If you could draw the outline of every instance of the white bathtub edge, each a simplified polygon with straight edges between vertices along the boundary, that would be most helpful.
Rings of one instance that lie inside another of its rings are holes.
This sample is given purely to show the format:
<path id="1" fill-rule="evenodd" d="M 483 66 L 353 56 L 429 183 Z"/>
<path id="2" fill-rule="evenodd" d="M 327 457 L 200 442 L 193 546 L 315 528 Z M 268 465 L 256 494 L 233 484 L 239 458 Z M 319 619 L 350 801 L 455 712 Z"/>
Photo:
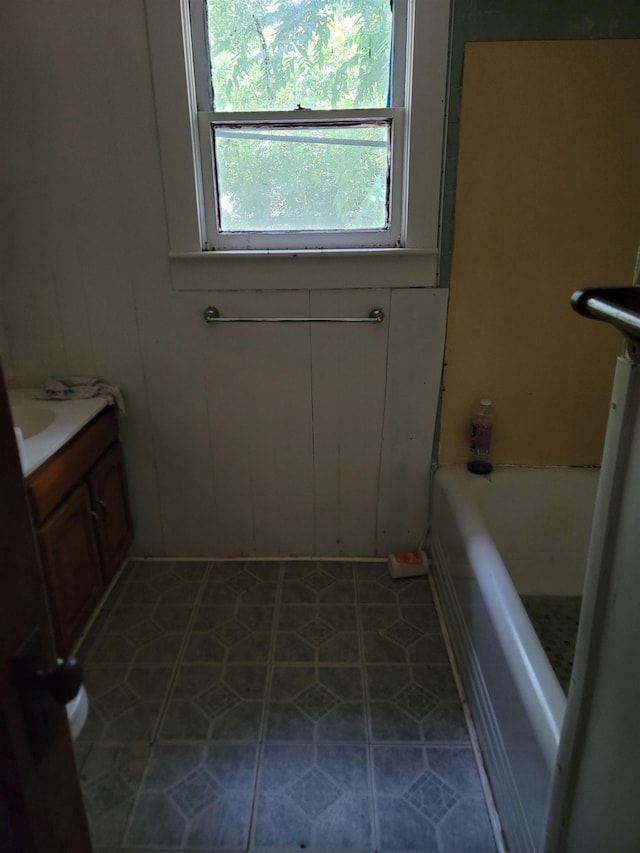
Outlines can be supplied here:
<path id="1" fill-rule="evenodd" d="M 489 611 L 519 693 L 537 737 L 543 754 L 550 771 L 555 767 L 557 752 L 566 705 L 566 698 L 538 638 L 480 513 L 471 496 L 479 489 L 488 487 L 489 483 L 484 478 L 470 475 L 463 466 L 441 466 L 435 475 L 447 498 L 464 510 L 458 520 L 467 551 L 470 556 L 485 605 Z"/>

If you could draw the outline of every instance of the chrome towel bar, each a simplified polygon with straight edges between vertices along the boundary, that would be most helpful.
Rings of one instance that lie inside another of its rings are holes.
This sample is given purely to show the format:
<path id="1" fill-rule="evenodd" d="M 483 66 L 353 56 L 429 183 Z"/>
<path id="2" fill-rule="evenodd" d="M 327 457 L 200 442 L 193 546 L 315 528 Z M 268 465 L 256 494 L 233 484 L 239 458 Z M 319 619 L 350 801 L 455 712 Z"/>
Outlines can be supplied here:
<path id="1" fill-rule="evenodd" d="M 368 317 L 360 318 L 311 317 L 307 318 L 303 317 L 286 318 L 282 317 L 264 318 L 221 317 L 218 309 L 213 306 L 209 306 L 204 311 L 204 318 L 206 323 L 381 323 L 384 319 L 384 311 L 376 307 L 370 311 Z"/>

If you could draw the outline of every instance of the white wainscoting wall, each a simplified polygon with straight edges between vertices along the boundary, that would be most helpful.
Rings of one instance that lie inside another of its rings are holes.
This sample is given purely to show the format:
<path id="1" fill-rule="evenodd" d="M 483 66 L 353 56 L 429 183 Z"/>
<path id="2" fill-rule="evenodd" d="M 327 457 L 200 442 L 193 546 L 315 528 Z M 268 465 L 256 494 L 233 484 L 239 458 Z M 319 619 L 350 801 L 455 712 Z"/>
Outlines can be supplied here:
<path id="1" fill-rule="evenodd" d="M 424 285 L 434 260 L 399 262 L 381 264 L 373 257 L 349 260 L 318 258 L 270 265 L 270 260 L 170 262 L 143 0 L 111 0 L 107 3 L 67 0 L 61 4 L 40 1 L 5 5 L 0 12 L 0 64 L 3 80 L 2 107 L 5 130 L 0 178 L 0 355 L 10 383 L 41 382 L 46 375 L 95 374 L 123 387 L 128 411 L 121 424 L 134 512 L 136 555 L 370 555 L 417 546 L 424 532 L 431 452 L 441 373 L 447 293 Z M 365 316 L 373 306 L 385 310 L 385 322 L 378 325 L 205 325 L 201 312 L 212 303 L 226 316 Z M 197 289 L 189 290 L 182 267 L 180 290 L 173 286 L 172 264 L 186 264 L 198 278 Z M 305 289 L 306 282 L 322 277 L 328 289 Z M 349 269 L 360 284 L 356 290 L 343 287 Z M 212 290 L 202 289 L 203 262 Z M 363 276 L 370 276 L 372 289 L 362 288 Z"/>

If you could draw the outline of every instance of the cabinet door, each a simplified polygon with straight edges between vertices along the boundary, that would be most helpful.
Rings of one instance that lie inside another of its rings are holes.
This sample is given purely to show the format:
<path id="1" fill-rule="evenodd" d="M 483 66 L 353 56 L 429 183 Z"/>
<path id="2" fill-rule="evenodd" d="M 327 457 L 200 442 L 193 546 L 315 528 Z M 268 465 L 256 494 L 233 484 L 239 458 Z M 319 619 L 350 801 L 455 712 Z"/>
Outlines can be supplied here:
<path id="1" fill-rule="evenodd" d="M 104 580 L 107 584 L 116 572 L 132 540 L 132 526 L 122 447 L 117 441 L 94 467 L 89 476 L 89 485 L 92 503 L 97 518 L 96 529 Z"/>
<path id="2" fill-rule="evenodd" d="M 89 492 L 86 484 L 81 484 L 58 508 L 39 531 L 38 537 L 42 553 L 57 646 L 59 656 L 67 655 L 98 603 L 104 587 L 94 532 L 94 525 Z"/>

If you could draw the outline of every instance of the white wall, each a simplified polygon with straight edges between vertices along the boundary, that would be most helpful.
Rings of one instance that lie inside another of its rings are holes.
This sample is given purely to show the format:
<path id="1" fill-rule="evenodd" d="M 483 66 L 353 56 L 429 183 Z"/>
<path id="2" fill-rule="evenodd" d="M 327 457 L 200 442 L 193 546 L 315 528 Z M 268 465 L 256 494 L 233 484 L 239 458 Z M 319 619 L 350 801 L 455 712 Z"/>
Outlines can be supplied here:
<path id="1" fill-rule="evenodd" d="M 367 554 L 417 546 L 424 522 L 428 471 L 441 364 L 446 292 L 419 288 L 431 259 L 381 267 L 377 260 L 351 260 L 348 265 L 328 258 L 287 263 L 221 261 L 180 269 L 180 289 L 193 275 L 194 291 L 173 289 L 177 267 L 170 267 L 143 0 L 70 1 L 54 4 L 41 0 L 27 4 L 3 4 L 0 14 L 0 57 L 4 142 L 0 169 L 1 313 L 0 355 L 11 379 L 40 382 L 47 374 L 87 373 L 121 384 L 129 412 L 122 425 L 136 527 L 135 554 Z M 206 327 L 201 312 L 212 303 L 225 314 L 363 314 L 376 305 L 388 311 L 382 326 Z M 276 275 L 285 289 L 321 278 L 344 286 L 344 275 L 360 283 L 370 276 L 372 290 L 261 290 Z M 203 291 L 203 277 L 210 277 L 213 292 Z M 232 290 L 239 279 L 244 292 Z"/>

